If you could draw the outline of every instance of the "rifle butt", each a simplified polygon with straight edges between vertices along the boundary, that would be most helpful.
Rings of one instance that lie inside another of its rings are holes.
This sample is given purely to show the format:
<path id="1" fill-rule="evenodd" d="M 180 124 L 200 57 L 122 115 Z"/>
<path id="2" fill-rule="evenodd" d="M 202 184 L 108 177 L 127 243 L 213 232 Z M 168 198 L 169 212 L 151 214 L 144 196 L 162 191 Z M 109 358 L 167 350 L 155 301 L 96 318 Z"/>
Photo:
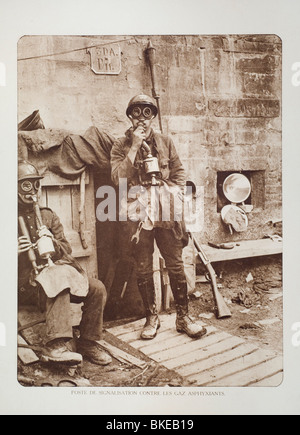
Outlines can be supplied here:
<path id="1" fill-rule="evenodd" d="M 222 318 L 231 317 L 231 313 L 223 298 L 218 289 L 217 284 L 215 273 L 213 268 L 210 262 L 201 248 L 200 244 L 199 244 L 190 231 L 187 232 L 192 241 L 197 251 L 199 257 L 202 262 L 205 266 L 210 276 L 212 288 L 213 293 L 217 308 L 217 318 Z"/>
<path id="2" fill-rule="evenodd" d="M 217 282 L 215 276 L 214 271 L 210 263 L 209 262 L 206 266 L 209 273 L 210 274 L 212 289 L 216 304 L 217 308 L 217 317 L 220 318 L 227 318 L 232 316 L 232 315 L 226 303 L 225 302 L 223 297 L 219 291 L 217 286 Z"/>

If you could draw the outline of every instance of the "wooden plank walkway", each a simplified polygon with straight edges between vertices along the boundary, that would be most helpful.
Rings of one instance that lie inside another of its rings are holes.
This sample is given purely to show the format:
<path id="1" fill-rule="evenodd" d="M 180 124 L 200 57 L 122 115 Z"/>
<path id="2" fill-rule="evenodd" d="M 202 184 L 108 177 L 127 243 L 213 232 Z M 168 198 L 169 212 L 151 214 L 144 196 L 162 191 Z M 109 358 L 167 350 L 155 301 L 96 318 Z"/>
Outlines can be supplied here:
<path id="1" fill-rule="evenodd" d="M 283 378 L 283 356 L 273 351 L 266 349 L 262 349 L 257 345 L 218 329 L 213 326 L 207 325 L 200 321 L 196 322 L 207 328 L 207 335 L 198 340 L 193 339 L 184 334 L 179 334 L 175 328 L 175 314 L 160 314 L 161 327 L 156 337 L 149 341 L 139 340 L 140 332 L 145 320 L 141 319 L 131 323 L 111 328 L 106 330 L 134 348 L 140 351 L 153 360 L 169 369 L 173 370 L 188 380 L 192 382 L 191 386 L 220 387 L 240 387 L 244 386 L 273 387 L 279 386 Z"/>

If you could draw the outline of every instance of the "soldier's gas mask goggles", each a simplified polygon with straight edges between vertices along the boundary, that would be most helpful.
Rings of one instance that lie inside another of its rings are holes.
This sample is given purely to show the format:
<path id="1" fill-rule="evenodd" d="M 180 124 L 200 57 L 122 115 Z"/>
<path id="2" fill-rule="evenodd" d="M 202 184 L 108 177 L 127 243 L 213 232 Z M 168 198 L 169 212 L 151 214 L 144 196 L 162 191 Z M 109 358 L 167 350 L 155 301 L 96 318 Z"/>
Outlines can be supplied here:
<path id="1" fill-rule="evenodd" d="M 18 196 L 22 203 L 25 204 L 33 204 L 37 199 L 39 189 L 41 185 L 40 180 L 38 179 L 26 179 L 18 181 Z"/>
<path id="2" fill-rule="evenodd" d="M 138 120 L 150 120 L 154 118 L 155 116 L 155 114 L 151 106 L 139 105 L 135 105 L 131 110 L 129 116 L 130 118 Z"/>

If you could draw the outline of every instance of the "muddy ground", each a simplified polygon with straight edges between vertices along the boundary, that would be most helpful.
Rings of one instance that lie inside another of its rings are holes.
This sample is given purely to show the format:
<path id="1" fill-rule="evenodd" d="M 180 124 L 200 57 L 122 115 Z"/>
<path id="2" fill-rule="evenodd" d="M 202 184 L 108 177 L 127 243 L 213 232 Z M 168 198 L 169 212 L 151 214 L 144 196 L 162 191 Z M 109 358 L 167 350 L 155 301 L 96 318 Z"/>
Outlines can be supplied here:
<path id="1" fill-rule="evenodd" d="M 283 351 L 283 299 L 282 276 L 282 265 L 281 256 L 272 256 L 268 257 L 238 260 L 216 265 L 215 267 L 218 277 L 219 290 L 232 313 L 231 318 L 217 319 L 216 315 L 204 320 L 218 328 L 224 330 L 230 334 L 251 340 L 262 347 L 266 346 L 280 353 Z M 209 284 L 198 283 L 197 288 L 201 297 L 192 299 L 190 303 L 190 312 L 196 318 L 203 313 L 210 313 L 210 308 L 214 303 L 211 290 Z"/>
<path id="2" fill-rule="evenodd" d="M 191 316 L 217 328 L 250 341 L 257 345 L 274 350 L 281 354 L 283 350 L 283 317 L 282 260 L 280 255 L 274 256 L 257 258 L 219 263 L 213 264 L 217 273 L 219 289 L 232 313 L 231 317 L 223 319 L 218 319 L 216 313 L 215 306 L 210 283 L 204 279 L 204 271 L 199 265 L 197 269 L 197 281 L 195 291 L 190 297 L 189 307 Z M 80 367 L 74 368 L 41 364 L 37 362 L 31 365 L 25 365 L 18 361 L 18 378 L 21 385 L 26 386 L 71 386 L 116 387 L 187 386 L 194 385 L 185 381 L 181 376 L 157 364 L 138 351 L 131 348 L 117 338 L 105 331 L 104 337 L 106 341 L 146 362 L 145 367 L 141 368 L 131 364 L 122 362 L 114 358 L 112 363 L 106 367 L 97 366 L 85 360 Z M 105 322 L 104 328 L 107 328 L 138 319 L 134 318 Z M 172 304 L 171 311 L 175 311 Z"/>

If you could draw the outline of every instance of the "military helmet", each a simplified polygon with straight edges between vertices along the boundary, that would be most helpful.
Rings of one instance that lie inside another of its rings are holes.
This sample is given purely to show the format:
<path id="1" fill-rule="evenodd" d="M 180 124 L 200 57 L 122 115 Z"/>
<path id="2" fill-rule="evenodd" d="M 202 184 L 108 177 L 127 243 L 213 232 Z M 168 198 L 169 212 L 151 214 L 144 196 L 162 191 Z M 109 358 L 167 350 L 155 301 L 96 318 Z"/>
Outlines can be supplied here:
<path id="1" fill-rule="evenodd" d="M 153 111 L 154 117 L 157 115 L 157 107 L 154 101 L 150 96 L 143 94 L 139 94 L 135 96 L 129 101 L 126 111 L 126 115 L 129 116 L 131 111 L 133 107 L 137 105 L 141 105 L 150 106 Z"/>
<path id="2" fill-rule="evenodd" d="M 30 163 L 29 162 L 24 160 L 18 163 L 18 181 L 20 181 L 28 178 L 33 179 L 41 179 L 44 177 L 42 176 L 41 176 L 35 166 Z"/>

